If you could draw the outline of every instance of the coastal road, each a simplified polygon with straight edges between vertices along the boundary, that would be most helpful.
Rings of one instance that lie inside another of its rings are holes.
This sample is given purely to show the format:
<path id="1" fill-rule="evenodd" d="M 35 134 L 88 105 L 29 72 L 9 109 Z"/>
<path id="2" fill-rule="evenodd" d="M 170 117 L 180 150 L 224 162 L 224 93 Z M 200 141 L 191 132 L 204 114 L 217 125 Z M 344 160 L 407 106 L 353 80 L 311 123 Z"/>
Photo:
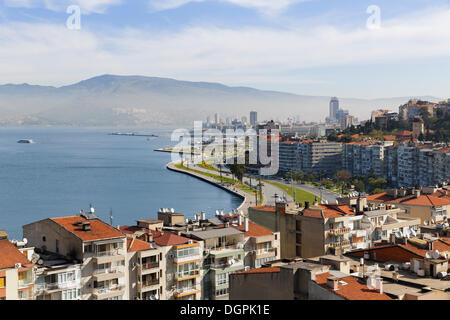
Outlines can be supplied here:
<path id="1" fill-rule="evenodd" d="M 333 204 L 337 202 L 337 198 L 340 195 L 336 193 L 329 190 L 325 188 L 321 189 L 318 187 L 312 185 L 304 184 L 294 184 L 294 187 L 305 191 L 315 195 L 318 197 L 322 198 L 322 200 L 326 200 L 329 204 Z M 290 187 L 291 186 L 290 184 L 280 180 L 275 180 L 275 181 L 283 184 Z"/>

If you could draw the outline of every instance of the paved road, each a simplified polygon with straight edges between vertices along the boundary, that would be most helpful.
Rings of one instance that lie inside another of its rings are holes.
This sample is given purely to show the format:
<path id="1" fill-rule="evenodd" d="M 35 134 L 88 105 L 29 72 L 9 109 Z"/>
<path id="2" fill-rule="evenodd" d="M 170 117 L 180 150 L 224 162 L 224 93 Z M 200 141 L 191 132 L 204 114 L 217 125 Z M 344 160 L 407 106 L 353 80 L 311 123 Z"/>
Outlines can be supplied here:
<path id="1" fill-rule="evenodd" d="M 279 196 L 285 196 L 288 201 L 292 201 L 293 199 L 292 197 L 286 194 L 278 188 L 272 185 L 265 183 L 262 188 L 264 205 L 275 206 L 275 193 Z M 255 178 L 250 179 L 244 176 L 243 182 L 250 186 L 251 181 L 251 187 L 256 188 L 258 184 L 258 180 Z M 212 170 L 206 169 L 196 166 L 195 169 L 200 171 L 207 172 L 217 175 L 220 173 Z M 227 177 L 231 177 L 231 174 L 225 173 L 230 171 L 226 168 L 222 167 L 222 172 L 223 176 Z M 250 199 L 251 205 L 255 205 L 256 201 L 255 194 Z M 192 167 L 192 163 L 190 163 L 189 166 Z"/>
<path id="2" fill-rule="evenodd" d="M 298 188 L 305 191 L 315 195 L 327 201 L 331 204 L 337 202 L 337 197 L 340 195 L 336 193 L 324 188 L 322 190 L 318 187 L 306 184 L 294 184 L 294 187 Z M 278 180 L 276 181 L 285 185 L 290 186 L 290 184 L 285 182 L 286 181 L 280 181 Z"/>

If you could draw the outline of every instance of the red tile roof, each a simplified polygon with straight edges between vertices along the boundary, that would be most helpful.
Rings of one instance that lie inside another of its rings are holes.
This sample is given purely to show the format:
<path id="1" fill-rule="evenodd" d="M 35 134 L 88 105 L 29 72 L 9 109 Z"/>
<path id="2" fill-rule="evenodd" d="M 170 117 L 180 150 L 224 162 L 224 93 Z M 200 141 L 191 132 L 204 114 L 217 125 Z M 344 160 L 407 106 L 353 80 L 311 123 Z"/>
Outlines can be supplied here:
<path id="1" fill-rule="evenodd" d="M 258 237 L 272 235 L 272 231 L 258 224 L 251 221 L 248 222 L 249 229 L 246 233 L 245 231 L 245 227 L 244 223 L 240 226 L 230 226 L 240 231 L 244 232 L 245 232 L 244 236 L 247 237 Z"/>
<path id="2" fill-rule="evenodd" d="M 332 276 L 329 272 L 321 274 L 316 275 L 315 282 L 322 287 L 347 300 L 393 300 L 385 294 L 381 294 L 374 290 L 368 288 L 366 284 L 360 283 L 356 277 L 350 276 L 338 279 L 339 281 L 343 281 L 348 284 L 344 285 L 338 282 L 338 290 L 334 290 L 327 286 L 327 278 Z"/>
<path id="3" fill-rule="evenodd" d="M 251 207 L 251 209 L 262 211 L 273 212 L 275 213 L 276 211 L 276 207 L 274 206 L 253 206 L 255 207 Z"/>
<path id="4" fill-rule="evenodd" d="M 319 205 L 316 207 L 312 207 L 303 210 L 303 216 L 322 219 L 339 218 L 344 216 L 355 215 L 355 213 L 348 205 L 344 204 L 329 204 L 327 205 Z"/>
<path id="5" fill-rule="evenodd" d="M 127 251 L 130 252 L 143 251 L 152 249 L 151 244 L 147 242 L 134 238 L 127 238 Z"/>
<path id="6" fill-rule="evenodd" d="M 391 244 L 378 246 L 365 249 L 355 250 L 348 253 L 348 255 L 353 256 L 362 257 L 365 252 L 369 252 L 371 259 L 385 262 L 390 261 L 405 262 L 409 262 L 411 258 L 425 258 L 426 252 L 437 250 L 440 252 L 446 252 L 450 251 L 450 244 L 440 240 L 438 240 L 433 243 L 434 249 L 432 250 L 428 250 L 420 248 L 410 243 L 406 244 Z M 375 251 L 376 255 L 373 254 Z"/>
<path id="7" fill-rule="evenodd" d="M 188 244 L 191 239 L 185 237 L 179 236 L 176 234 L 168 232 L 162 232 L 158 231 L 150 230 L 153 236 L 153 240 L 157 245 L 162 246 L 170 246 L 177 245 Z"/>
<path id="8" fill-rule="evenodd" d="M 241 272 L 237 272 L 233 274 L 237 274 L 240 275 L 245 274 L 257 274 L 274 273 L 278 273 L 280 272 L 280 268 L 278 267 L 270 267 L 266 268 L 259 268 Z"/>
<path id="9" fill-rule="evenodd" d="M 119 230 L 124 233 L 127 234 L 133 234 L 137 232 L 143 232 L 149 234 L 150 232 L 150 230 L 142 227 L 136 226 L 119 226 Z"/>
<path id="10" fill-rule="evenodd" d="M 434 206 L 436 207 L 450 205 L 450 199 L 445 198 L 441 197 L 441 198 L 431 195 L 422 194 L 417 198 L 413 195 L 409 195 L 395 199 L 394 197 L 388 195 L 386 192 L 368 196 L 367 195 L 367 200 L 372 201 L 394 203 L 412 205 L 430 206 Z"/>
<path id="11" fill-rule="evenodd" d="M 33 264 L 19 251 L 15 245 L 11 243 L 8 239 L 3 239 L 5 240 L 0 240 L 0 270 L 3 269 L 14 268 L 15 264 L 19 263 L 27 267 L 33 266 Z"/>
<path id="12" fill-rule="evenodd" d="M 104 222 L 98 219 L 88 220 L 83 217 L 79 216 L 69 216 L 71 217 L 52 218 L 50 219 L 73 234 L 79 238 L 84 241 L 90 241 L 113 238 L 124 237 L 125 235 L 121 232 L 115 228 Z M 84 223 L 89 222 L 91 226 L 91 231 L 83 231 L 81 226 L 75 225 L 75 224 L 80 222 Z"/>

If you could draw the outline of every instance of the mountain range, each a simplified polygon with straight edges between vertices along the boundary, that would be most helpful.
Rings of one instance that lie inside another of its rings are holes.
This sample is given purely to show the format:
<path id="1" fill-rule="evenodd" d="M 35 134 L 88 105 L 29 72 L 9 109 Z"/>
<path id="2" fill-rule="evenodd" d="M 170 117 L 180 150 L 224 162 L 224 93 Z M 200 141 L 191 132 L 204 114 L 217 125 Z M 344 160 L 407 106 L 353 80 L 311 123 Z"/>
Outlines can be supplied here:
<path id="1" fill-rule="evenodd" d="M 267 91 L 246 87 L 232 87 L 217 83 L 180 81 L 166 78 L 135 76 L 102 75 L 70 85 L 59 87 L 22 84 L 12 84 L 0 85 L 0 125 L 7 126 L 30 125 L 47 125 L 135 127 L 176 125 L 191 125 L 194 120 L 204 120 L 218 112 L 222 118 L 248 116 L 250 111 L 258 111 L 258 119 L 282 119 L 298 115 L 300 121 L 323 121 L 328 114 L 330 97 L 299 95 L 274 91 Z M 340 98 L 341 108 L 346 109 L 361 120 L 368 119 L 372 110 L 381 108 L 398 111 L 398 107 L 413 97 L 399 97 L 369 100 L 365 99 Z M 424 100 L 438 101 L 443 99 L 434 97 L 416 97 Z"/>

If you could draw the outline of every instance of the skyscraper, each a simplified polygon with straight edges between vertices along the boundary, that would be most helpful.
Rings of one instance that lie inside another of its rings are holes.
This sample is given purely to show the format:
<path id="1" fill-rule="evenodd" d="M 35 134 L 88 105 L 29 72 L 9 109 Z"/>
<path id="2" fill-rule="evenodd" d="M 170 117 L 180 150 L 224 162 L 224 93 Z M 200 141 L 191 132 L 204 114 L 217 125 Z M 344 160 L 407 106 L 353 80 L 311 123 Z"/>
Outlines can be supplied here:
<path id="1" fill-rule="evenodd" d="M 220 117 L 218 113 L 216 113 L 215 116 L 215 124 L 219 124 L 220 122 Z"/>
<path id="2" fill-rule="evenodd" d="M 339 109 L 339 101 L 337 97 L 332 97 L 330 101 L 330 112 L 329 119 L 332 121 L 337 120 L 336 116 Z"/>
<path id="3" fill-rule="evenodd" d="M 255 111 L 251 111 L 250 114 L 250 123 L 253 127 L 254 126 L 257 124 L 257 112 Z"/>

